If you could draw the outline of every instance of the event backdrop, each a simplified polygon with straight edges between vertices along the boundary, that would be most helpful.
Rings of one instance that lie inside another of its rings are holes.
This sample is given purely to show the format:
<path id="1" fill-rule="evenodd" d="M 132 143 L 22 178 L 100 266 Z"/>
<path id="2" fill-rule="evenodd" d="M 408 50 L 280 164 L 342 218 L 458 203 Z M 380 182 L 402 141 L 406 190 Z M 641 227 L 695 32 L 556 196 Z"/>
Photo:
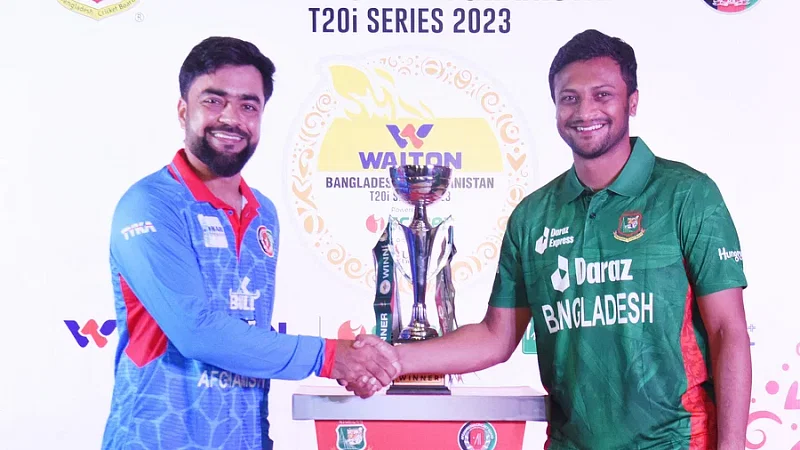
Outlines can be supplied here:
<path id="1" fill-rule="evenodd" d="M 630 127 L 660 156 L 685 162 L 711 175 L 720 186 L 739 230 L 749 287 L 745 294 L 754 370 L 748 449 L 800 449 L 800 306 L 790 286 L 796 280 L 797 254 L 791 237 L 798 144 L 797 34 L 798 2 L 787 0 L 527 0 L 332 1 L 43 0 L 5 3 L 0 10 L 0 70 L 3 135 L 0 154 L 0 290 L 6 309 L 1 318 L 0 447 L 11 449 L 87 449 L 99 447 L 111 395 L 116 334 L 108 257 L 111 216 L 117 200 L 130 184 L 165 165 L 183 144 L 177 116 L 178 69 L 191 47 L 209 35 L 231 35 L 255 42 L 277 65 L 275 92 L 264 114 L 261 144 L 244 172 L 247 181 L 275 201 L 283 228 L 274 327 L 282 332 L 349 338 L 374 329 L 372 249 L 389 215 L 406 218 L 410 213 L 383 182 L 389 165 L 407 162 L 446 163 L 459 169 L 447 198 L 429 209 L 433 220 L 454 216 L 458 253 L 454 260 L 457 317 L 461 324 L 479 321 L 485 312 L 506 217 L 523 197 L 570 167 L 572 155 L 558 135 L 547 81 L 548 68 L 558 48 L 578 32 L 591 27 L 622 38 L 634 46 L 639 62 L 640 105 Z M 313 378 L 296 382 L 274 381 L 270 401 L 272 433 L 279 449 L 315 449 L 313 423 L 291 420 L 291 395 L 302 385 L 333 385 L 333 381 Z M 463 378 L 466 385 L 532 387 L 540 392 L 534 336 L 529 332 L 509 362 Z M 542 448 L 545 424 L 528 423 L 525 449 Z"/>

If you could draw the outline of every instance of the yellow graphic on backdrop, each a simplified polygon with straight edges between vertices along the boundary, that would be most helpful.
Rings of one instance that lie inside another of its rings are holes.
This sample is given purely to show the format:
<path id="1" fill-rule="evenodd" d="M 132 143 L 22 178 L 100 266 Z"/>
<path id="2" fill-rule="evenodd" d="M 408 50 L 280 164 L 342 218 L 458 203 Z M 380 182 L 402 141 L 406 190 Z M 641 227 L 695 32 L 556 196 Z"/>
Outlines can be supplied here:
<path id="1" fill-rule="evenodd" d="M 327 264 L 351 280 L 374 286 L 374 271 L 371 251 L 379 235 L 378 219 L 393 216 L 402 222 L 410 207 L 395 197 L 387 167 L 408 164 L 434 164 L 451 166 L 454 175 L 447 196 L 429 208 L 430 213 L 452 215 L 456 221 L 456 244 L 458 250 L 452 264 L 455 281 L 463 281 L 482 271 L 497 258 L 508 215 L 528 191 L 527 150 L 514 113 L 493 84 L 473 71 L 449 59 L 418 56 L 387 57 L 330 64 L 325 67 L 327 81 L 311 107 L 302 117 L 299 131 L 292 139 L 290 194 L 301 229 Z M 431 216 L 432 223 L 443 219 Z"/>

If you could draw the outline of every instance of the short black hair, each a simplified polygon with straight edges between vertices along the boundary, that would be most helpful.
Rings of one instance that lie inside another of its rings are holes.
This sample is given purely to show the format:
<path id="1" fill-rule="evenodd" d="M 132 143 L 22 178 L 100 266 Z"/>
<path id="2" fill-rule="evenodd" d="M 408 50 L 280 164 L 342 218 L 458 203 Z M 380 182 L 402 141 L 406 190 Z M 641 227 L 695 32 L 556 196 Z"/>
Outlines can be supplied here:
<path id="1" fill-rule="evenodd" d="M 273 90 L 275 67 L 272 61 L 264 55 L 260 51 L 254 44 L 237 38 L 212 36 L 205 39 L 193 47 L 182 64 L 179 75 L 179 85 L 181 97 L 185 99 L 192 84 L 197 77 L 214 72 L 224 66 L 254 66 L 261 74 L 263 82 L 264 103 L 271 97 Z"/>
<path id="2" fill-rule="evenodd" d="M 621 39 L 616 37 L 612 37 L 593 29 L 589 29 L 578 34 L 560 48 L 552 62 L 549 73 L 549 80 L 551 97 L 555 102 L 554 83 L 555 76 L 568 65 L 577 61 L 583 61 L 599 57 L 610 57 L 620 66 L 621 75 L 627 86 L 628 97 L 638 89 L 637 80 L 637 64 L 633 48 Z"/>

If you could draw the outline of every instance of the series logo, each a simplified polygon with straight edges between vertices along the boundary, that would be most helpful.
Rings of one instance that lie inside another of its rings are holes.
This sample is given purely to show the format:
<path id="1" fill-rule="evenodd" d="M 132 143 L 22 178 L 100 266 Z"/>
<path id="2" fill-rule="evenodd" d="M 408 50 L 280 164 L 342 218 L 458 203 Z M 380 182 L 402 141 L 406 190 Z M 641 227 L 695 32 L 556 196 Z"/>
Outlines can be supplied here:
<path id="1" fill-rule="evenodd" d="M 107 345 L 108 341 L 107 337 L 111 335 L 116 328 L 116 320 L 106 320 L 100 326 L 94 319 L 90 319 L 86 323 L 82 325 L 78 322 L 74 320 L 64 320 L 65 325 L 67 326 L 77 344 L 82 348 L 87 347 L 92 341 L 98 348 L 102 348 Z"/>
<path id="2" fill-rule="evenodd" d="M 72 11 L 96 20 L 100 20 L 126 11 L 134 6 L 139 0 L 57 0 L 61 5 Z"/>
<path id="3" fill-rule="evenodd" d="M 451 167 L 454 173 L 447 194 L 438 202 L 428 207 L 429 217 L 455 217 L 458 251 L 452 263 L 454 282 L 464 281 L 486 270 L 497 258 L 508 216 L 525 195 L 528 187 L 529 148 L 509 98 L 485 75 L 452 58 L 410 54 L 328 62 L 323 68 L 324 77 L 308 108 L 298 120 L 298 131 L 291 137 L 290 174 L 287 186 L 293 213 L 311 248 L 329 268 L 339 273 L 346 279 L 373 289 L 375 280 L 372 250 L 390 215 L 403 221 L 413 215 L 413 208 L 398 198 L 392 186 L 388 168 L 408 164 L 433 164 Z"/>

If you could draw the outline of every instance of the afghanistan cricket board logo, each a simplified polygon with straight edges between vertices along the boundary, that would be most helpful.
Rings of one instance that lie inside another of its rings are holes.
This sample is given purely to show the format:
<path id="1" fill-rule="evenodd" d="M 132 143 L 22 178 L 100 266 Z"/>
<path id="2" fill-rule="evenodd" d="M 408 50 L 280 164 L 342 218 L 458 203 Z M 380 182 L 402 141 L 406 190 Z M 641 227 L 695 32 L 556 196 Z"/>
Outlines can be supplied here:
<path id="1" fill-rule="evenodd" d="M 363 450 L 367 448 L 366 427 L 363 425 L 357 424 L 359 425 L 340 425 L 336 427 L 337 439 L 337 450 Z"/>
<path id="2" fill-rule="evenodd" d="M 139 0 L 58 0 L 61 5 L 72 11 L 96 20 L 100 20 L 120 13 L 126 11 L 134 6 Z"/>
<path id="3" fill-rule="evenodd" d="M 497 434 L 495 428 L 488 422 L 467 422 L 460 428 L 458 441 L 460 450 L 494 450 L 497 445 Z"/>
<path id="4" fill-rule="evenodd" d="M 645 230 L 642 226 L 642 213 L 637 211 L 629 211 L 622 214 L 619 219 L 619 224 L 617 229 L 614 233 L 615 238 L 623 242 L 630 242 L 643 236 Z"/>
<path id="5" fill-rule="evenodd" d="M 454 217 L 457 252 L 452 262 L 454 282 L 464 281 L 488 269 L 497 258 L 509 215 L 526 194 L 528 185 L 528 169 L 532 156 L 510 98 L 492 81 L 466 63 L 447 56 L 427 56 L 421 52 L 408 55 L 382 55 L 352 59 L 343 58 L 326 61 L 320 68 L 321 82 L 298 121 L 289 143 L 287 193 L 292 214 L 310 246 L 324 264 L 349 280 L 374 289 L 375 277 L 372 249 L 381 236 L 390 215 L 406 226 L 413 215 L 413 207 L 397 198 L 389 177 L 389 168 L 409 164 L 444 165 L 453 168 L 453 177 L 443 198 L 428 207 L 428 218 L 433 227 L 449 216 Z"/>
<path id="6" fill-rule="evenodd" d="M 760 0 L 704 0 L 707 5 L 720 12 L 727 13 L 735 13 L 747 10 L 756 4 Z"/>

